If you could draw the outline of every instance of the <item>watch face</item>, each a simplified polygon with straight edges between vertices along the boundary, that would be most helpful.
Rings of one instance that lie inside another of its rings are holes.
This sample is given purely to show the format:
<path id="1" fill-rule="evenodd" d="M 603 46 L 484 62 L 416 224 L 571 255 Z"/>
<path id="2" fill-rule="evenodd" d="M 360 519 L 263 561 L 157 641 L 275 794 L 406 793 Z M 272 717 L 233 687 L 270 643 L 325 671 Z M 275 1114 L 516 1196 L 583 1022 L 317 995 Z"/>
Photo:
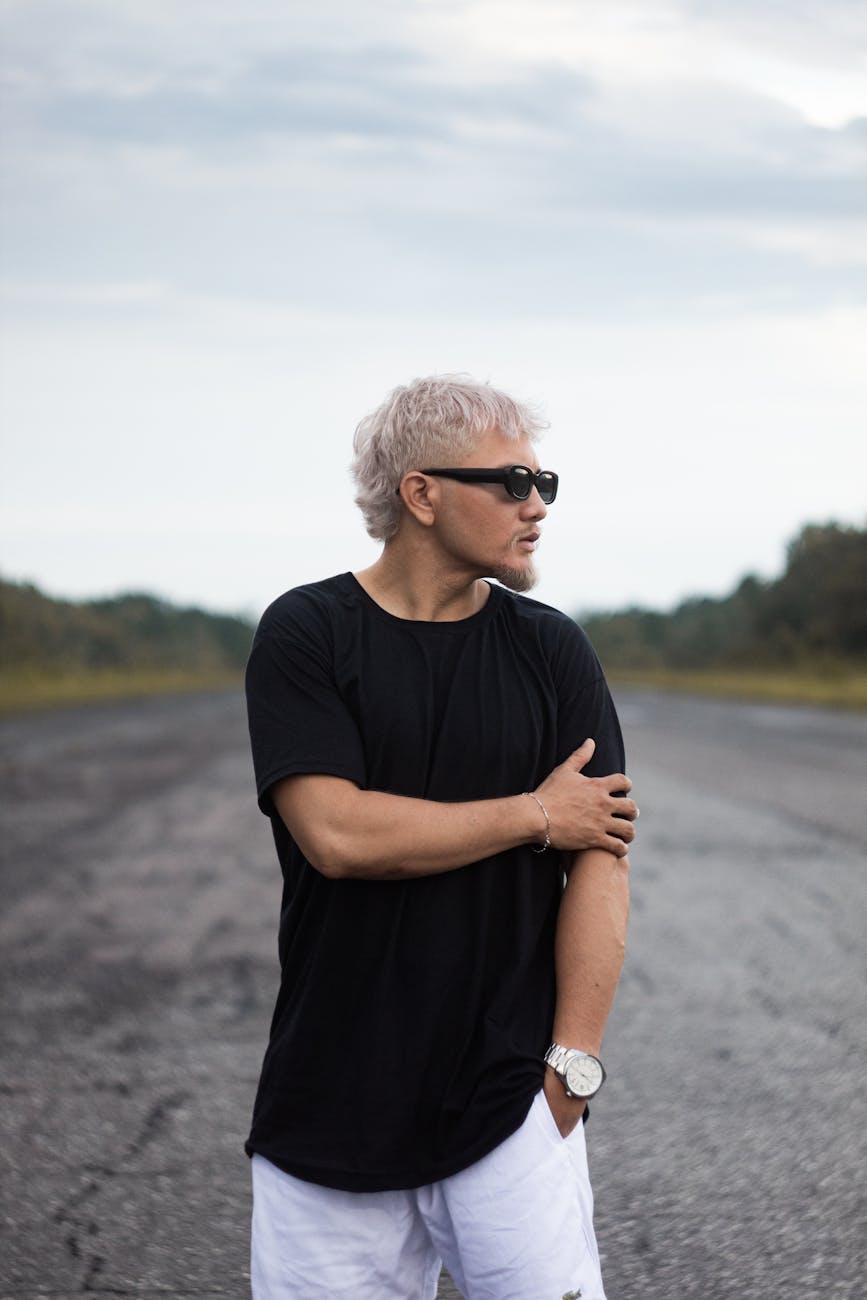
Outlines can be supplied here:
<path id="1" fill-rule="evenodd" d="M 590 1097 L 599 1089 L 603 1081 L 604 1076 L 601 1064 L 596 1057 L 586 1055 L 571 1058 L 567 1061 L 564 1071 L 565 1082 L 569 1091 L 579 1097 Z"/>

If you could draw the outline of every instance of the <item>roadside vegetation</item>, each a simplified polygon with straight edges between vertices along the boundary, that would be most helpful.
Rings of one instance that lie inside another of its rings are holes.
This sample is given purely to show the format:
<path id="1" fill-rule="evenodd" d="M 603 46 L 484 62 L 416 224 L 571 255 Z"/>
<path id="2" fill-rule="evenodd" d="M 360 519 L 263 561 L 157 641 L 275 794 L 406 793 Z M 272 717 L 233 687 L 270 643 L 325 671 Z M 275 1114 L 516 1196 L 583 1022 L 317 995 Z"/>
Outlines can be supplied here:
<path id="1" fill-rule="evenodd" d="M 129 594 L 110 599 L 79 603 L 51 599 L 33 586 L 0 581 L 0 712 L 119 697 L 239 686 L 254 629 L 244 618 L 213 614 L 194 608 L 179 608 L 146 594 Z"/>
<path id="2" fill-rule="evenodd" d="M 588 613 L 579 618 L 592 640 L 611 681 L 669 689 L 766 699 L 867 708 L 867 530 L 831 524 L 808 524 L 788 546 L 785 570 L 778 579 L 763 581 L 752 575 L 743 578 L 731 595 L 719 599 L 692 598 L 666 614 L 638 607 L 612 613 Z"/>
<path id="3" fill-rule="evenodd" d="M 779 578 L 767 581 L 747 575 L 726 598 L 690 598 L 668 613 L 640 608 L 580 615 L 612 682 L 749 698 L 867 708 L 867 530 L 830 523 L 807 525 L 788 546 L 786 568 Z M 254 628 L 243 618 L 178 607 L 143 593 L 81 603 L 51 599 L 33 586 L 0 581 L 0 712 L 144 694 L 239 687 Z"/>

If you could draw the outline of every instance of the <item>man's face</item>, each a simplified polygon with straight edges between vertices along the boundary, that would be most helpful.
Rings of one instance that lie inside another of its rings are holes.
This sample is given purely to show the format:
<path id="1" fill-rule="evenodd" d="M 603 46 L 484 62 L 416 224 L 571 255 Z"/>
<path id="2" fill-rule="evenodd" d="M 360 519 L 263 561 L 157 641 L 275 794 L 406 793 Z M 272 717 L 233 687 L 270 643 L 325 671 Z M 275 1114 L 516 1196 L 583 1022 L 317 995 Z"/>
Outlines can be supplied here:
<path id="1" fill-rule="evenodd" d="M 441 506 L 437 513 L 436 531 L 439 543 L 452 563 L 475 577 L 492 577 L 515 591 L 528 591 L 536 582 L 534 555 L 547 509 L 534 485 L 528 498 L 522 501 L 510 496 L 502 484 L 467 483 L 438 478 Z M 540 468 L 534 446 L 528 438 L 513 440 L 494 428 L 482 437 L 472 452 L 454 459 L 449 467 L 472 468 L 504 468 L 514 464 L 523 464 L 535 471 Z"/>

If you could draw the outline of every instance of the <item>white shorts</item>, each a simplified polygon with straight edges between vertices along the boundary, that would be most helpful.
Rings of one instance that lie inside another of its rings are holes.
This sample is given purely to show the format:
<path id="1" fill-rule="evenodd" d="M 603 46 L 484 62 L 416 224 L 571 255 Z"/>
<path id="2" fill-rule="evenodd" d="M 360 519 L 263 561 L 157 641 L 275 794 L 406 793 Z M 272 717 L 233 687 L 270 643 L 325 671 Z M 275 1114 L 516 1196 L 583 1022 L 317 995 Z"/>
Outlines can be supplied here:
<path id="1" fill-rule="evenodd" d="M 251 1276 L 254 1300 L 434 1300 L 443 1261 L 467 1300 L 605 1300 L 593 1224 L 593 1201 L 588 1172 L 583 1123 L 563 1140 L 542 1092 L 538 1093 L 522 1126 L 490 1154 L 453 1176 L 417 1189 L 368 1193 L 338 1191 L 289 1176 L 259 1155 L 252 1158 L 254 1195 Z"/>

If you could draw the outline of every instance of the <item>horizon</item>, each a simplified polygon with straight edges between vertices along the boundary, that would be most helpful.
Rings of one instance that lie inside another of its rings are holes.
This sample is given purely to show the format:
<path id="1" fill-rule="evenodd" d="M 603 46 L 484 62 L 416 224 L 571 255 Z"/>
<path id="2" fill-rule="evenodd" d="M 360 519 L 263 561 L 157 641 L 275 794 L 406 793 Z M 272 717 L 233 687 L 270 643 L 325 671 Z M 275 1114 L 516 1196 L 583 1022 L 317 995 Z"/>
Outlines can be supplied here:
<path id="1" fill-rule="evenodd" d="M 77 605 L 108 603 L 125 599 L 145 599 L 167 605 L 177 610 L 194 611 L 217 617 L 236 618 L 255 626 L 263 611 L 250 608 L 219 608 L 196 602 L 178 601 L 154 589 L 121 587 L 111 591 L 74 596 L 54 590 L 30 579 L 13 577 L 0 568 L 0 582 L 33 589 L 41 596 L 56 602 Z M 689 603 L 705 601 L 718 602 L 728 600 L 746 580 L 753 579 L 765 586 L 771 585 L 780 579 L 786 571 L 785 559 L 778 572 L 768 575 L 760 575 L 753 569 L 740 574 L 726 590 L 716 593 L 697 591 L 686 594 L 667 607 L 662 608 L 644 604 L 628 604 L 603 608 L 565 608 L 564 612 L 577 621 L 587 620 L 629 612 L 657 613 L 668 617 Z M 862 524 L 852 524 L 834 519 L 806 521 L 794 536 L 786 540 L 785 551 L 808 528 L 836 527 L 857 532 L 867 532 L 867 516 Z M 538 586 L 521 594 L 530 599 L 539 599 Z"/>

